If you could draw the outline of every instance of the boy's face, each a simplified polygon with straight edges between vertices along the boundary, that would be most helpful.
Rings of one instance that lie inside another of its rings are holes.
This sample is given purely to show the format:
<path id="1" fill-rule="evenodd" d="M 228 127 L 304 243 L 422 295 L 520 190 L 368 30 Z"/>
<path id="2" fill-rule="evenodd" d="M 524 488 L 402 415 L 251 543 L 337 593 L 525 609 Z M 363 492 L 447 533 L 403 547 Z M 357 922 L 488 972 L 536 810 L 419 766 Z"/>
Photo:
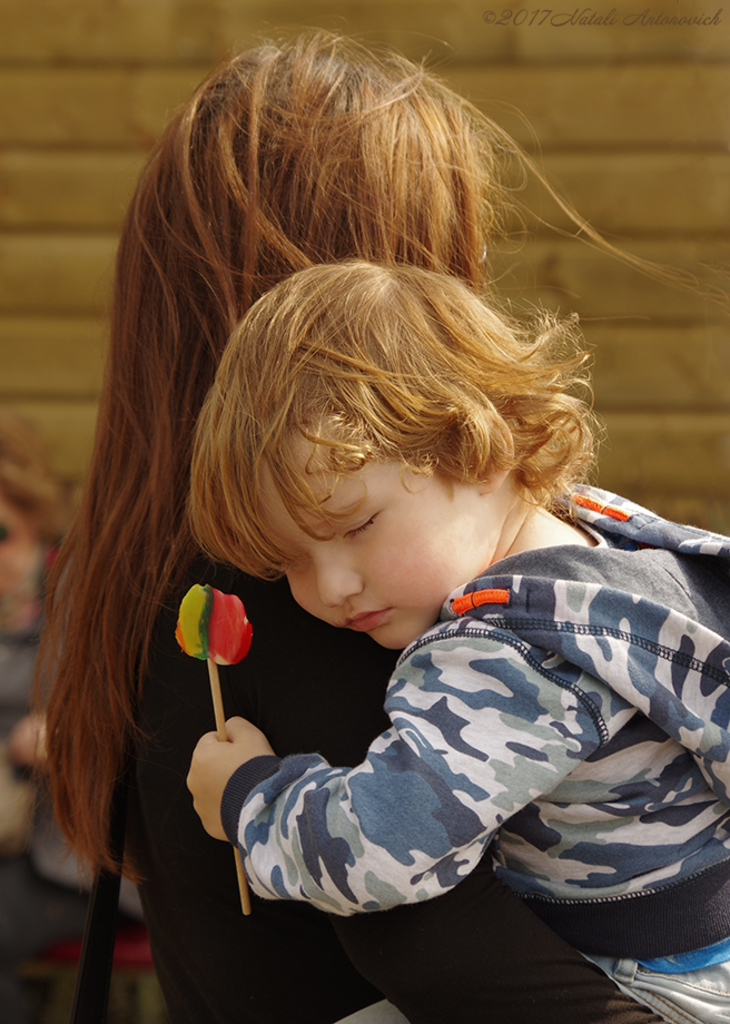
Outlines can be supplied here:
<path id="1" fill-rule="evenodd" d="M 274 536 L 297 554 L 297 563 L 286 573 L 294 598 L 307 612 L 333 625 L 367 633 L 385 648 L 402 649 L 438 620 L 440 609 L 450 592 L 477 575 L 483 568 L 506 553 L 505 529 L 513 496 L 504 473 L 489 484 L 454 484 L 450 486 L 438 475 L 427 477 L 403 470 L 396 462 L 368 464 L 363 470 L 341 477 L 332 490 L 331 475 L 323 472 L 314 475 L 315 485 L 322 484 L 322 494 L 329 494 L 325 508 L 348 514 L 343 519 L 310 521 L 316 537 L 311 537 L 295 524 L 272 488 L 268 496 Z"/>

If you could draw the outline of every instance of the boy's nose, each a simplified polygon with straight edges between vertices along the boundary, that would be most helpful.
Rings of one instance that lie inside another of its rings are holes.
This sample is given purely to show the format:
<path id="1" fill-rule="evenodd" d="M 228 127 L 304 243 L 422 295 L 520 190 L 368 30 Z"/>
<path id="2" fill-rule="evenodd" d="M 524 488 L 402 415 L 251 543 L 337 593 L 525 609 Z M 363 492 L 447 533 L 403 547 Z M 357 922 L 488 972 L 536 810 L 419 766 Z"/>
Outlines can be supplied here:
<path id="1" fill-rule="evenodd" d="M 350 567 L 334 564 L 318 566 L 317 577 L 317 583 L 320 600 L 324 606 L 332 608 L 341 606 L 350 598 L 362 592 L 363 586 L 363 580 L 359 573 Z"/>

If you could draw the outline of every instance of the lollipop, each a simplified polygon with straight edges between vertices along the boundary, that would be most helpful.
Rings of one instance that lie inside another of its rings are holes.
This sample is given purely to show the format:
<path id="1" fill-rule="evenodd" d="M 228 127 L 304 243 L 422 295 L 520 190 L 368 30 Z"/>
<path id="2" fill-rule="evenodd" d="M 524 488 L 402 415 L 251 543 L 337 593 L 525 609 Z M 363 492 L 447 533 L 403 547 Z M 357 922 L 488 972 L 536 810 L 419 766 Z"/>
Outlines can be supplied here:
<path id="1" fill-rule="evenodd" d="M 223 593 L 209 586 L 195 584 L 187 593 L 181 602 L 175 636 L 182 650 L 187 654 L 207 662 L 217 730 L 219 740 L 225 742 L 227 738 L 218 670 L 218 664 L 231 665 L 243 659 L 249 651 L 252 637 L 252 627 L 246 616 L 244 605 L 237 596 Z M 237 846 L 234 851 L 243 914 L 249 915 L 251 911 L 248 888 Z"/>
<path id="2" fill-rule="evenodd" d="M 202 660 L 211 659 L 217 664 L 228 665 L 235 664 L 244 658 L 250 649 L 252 634 L 252 627 L 246 616 L 244 605 L 237 596 L 223 593 L 207 585 L 203 586 L 196 584 L 188 591 L 180 605 L 176 634 L 179 645 L 185 653 Z"/>

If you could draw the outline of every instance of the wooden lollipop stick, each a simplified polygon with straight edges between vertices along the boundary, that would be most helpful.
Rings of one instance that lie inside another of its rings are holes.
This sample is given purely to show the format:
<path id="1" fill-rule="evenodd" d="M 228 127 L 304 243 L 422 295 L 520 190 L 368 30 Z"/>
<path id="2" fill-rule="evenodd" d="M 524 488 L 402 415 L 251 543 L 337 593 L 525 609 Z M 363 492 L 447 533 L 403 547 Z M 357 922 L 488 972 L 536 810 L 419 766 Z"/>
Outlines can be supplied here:
<path id="1" fill-rule="evenodd" d="M 227 735 L 225 723 L 225 716 L 222 699 L 218 669 L 218 665 L 212 658 L 208 658 L 207 661 L 214 713 L 218 739 L 222 742 L 227 742 Z"/>
<path id="2" fill-rule="evenodd" d="M 216 726 L 218 737 L 221 742 L 227 742 L 227 734 L 225 724 L 225 717 L 219 680 L 218 665 L 211 657 L 207 661 Z M 251 913 L 250 894 L 238 847 L 235 846 L 234 853 L 242 913 L 247 916 Z"/>

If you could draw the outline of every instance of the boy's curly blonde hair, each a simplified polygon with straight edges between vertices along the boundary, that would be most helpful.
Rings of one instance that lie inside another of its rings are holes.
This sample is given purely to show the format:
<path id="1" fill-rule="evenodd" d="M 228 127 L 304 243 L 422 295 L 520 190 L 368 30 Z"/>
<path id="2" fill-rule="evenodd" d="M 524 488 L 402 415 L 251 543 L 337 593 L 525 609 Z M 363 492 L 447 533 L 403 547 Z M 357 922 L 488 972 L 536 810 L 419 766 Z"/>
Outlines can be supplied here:
<path id="1" fill-rule="evenodd" d="M 570 390 L 586 385 L 585 357 L 576 342 L 575 317 L 562 324 L 547 314 L 522 327 L 489 307 L 464 283 L 453 277 L 407 266 L 384 266 L 357 261 L 311 267 L 284 280 L 255 303 L 232 335 L 199 418 L 194 451 L 189 509 L 194 533 L 205 552 L 261 578 L 273 578 L 285 571 L 292 558 L 269 534 L 265 488 L 273 486 L 293 520 L 306 530 L 306 518 L 331 519 L 312 473 L 324 469 L 338 475 L 357 471 L 370 462 L 394 461 L 419 474 L 439 473 L 448 482 L 473 483 L 487 481 L 495 471 L 511 470 L 526 499 L 548 508 L 581 477 L 593 458 L 593 421 L 588 404 Z M 302 468 L 302 439 L 314 447 Z"/>

